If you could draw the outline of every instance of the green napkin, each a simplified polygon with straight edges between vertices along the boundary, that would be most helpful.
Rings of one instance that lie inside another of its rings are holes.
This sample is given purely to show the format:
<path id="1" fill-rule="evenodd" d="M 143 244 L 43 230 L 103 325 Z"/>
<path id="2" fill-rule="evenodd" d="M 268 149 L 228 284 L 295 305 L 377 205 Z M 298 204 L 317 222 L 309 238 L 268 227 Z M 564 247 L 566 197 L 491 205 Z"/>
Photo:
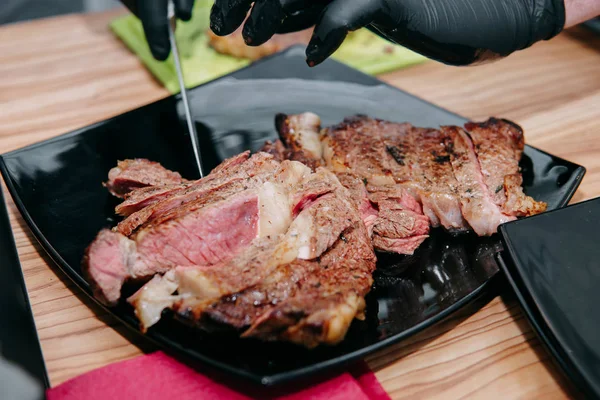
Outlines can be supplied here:
<path id="1" fill-rule="evenodd" d="M 179 47 L 186 88 L 190 88 L 215 79 L 248 65 L 252 61 L 218 53 L 208 45 L 208 37 L 205 32 L 208 28 L 210 8 L 214 0 L 196 0 L 192 19 L 188 22 L 178 21 L 175 33 Z M 348 38 L 331 57 L 365 73 L 375 75 L 420 63 L 426 61 L 424 57 L 400 46 L 392 44 L 363 28 L 349 34 Z M 152 56 L 146 41 L 140 21 L 134 15 L 126 15 L 111 22 L 110 26 L 113 32 L 136 54 L 159 81 L 173 94 L 180 92 L 175 68 L 171 55 L 165 62 L 156 61 Z"/>

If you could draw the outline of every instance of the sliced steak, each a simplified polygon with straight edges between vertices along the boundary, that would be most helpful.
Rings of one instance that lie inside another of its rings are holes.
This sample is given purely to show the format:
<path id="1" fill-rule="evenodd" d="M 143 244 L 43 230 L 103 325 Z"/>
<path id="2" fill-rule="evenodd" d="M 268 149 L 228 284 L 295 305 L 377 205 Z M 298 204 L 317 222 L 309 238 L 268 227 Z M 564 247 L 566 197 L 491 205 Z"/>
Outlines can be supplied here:
<path id="1" fill-rule="evenodd" d="M 337 176 L 341 184 L 348 190 L 350 200 L 358 211 L 368 231 L 370 238 L 373 233 L 373 229 L 379 213 L 373 202 L 369 198 L 369 194 L 363 181 L 355 175 L 348 173 L 338 173 Z"/>
<path id="2" fill-rule="evenodd" d="M 225 160 L 209 173 L 204 179 L 180 184 L 159 185 L 137 189 L 130 192 L 124 196 L 125 201 L 116 207 L 116 212 L 118 215 L 127 216 L 146 207 L 175 195 L 184 192 L 191 187 L 191 191 L 218 186 L 215 181 L 228 181 L 228 175 L 235 175 L 234 169 L 249 160 L 250 152 L 246 151 L 230 158 Z M 254 163 L 246 166 L 252 171 L 264 160 L 260 156 Z"/>
<path id="3" fill-rule="evenodd" d="M 168 170 L 163 167 L 158 163 L 144 159 L 128 159 L 130 160 L 119 161 L 117 166 L 110 170 L 108 176 L 108 180 L 104 185 L 114 196 L 122 198 L 128 193 L 135 189 L 150 186 L 158 186 L 181 183 L 185 181 L 179 173 Z"/>
<path id="4" fill-rule="evenodd" d="M 482 123 L 467 123 L 464 129 L 450 125 L 441 129 L 417 128 L 405 123 L 395 123 L 358 115 L 344 119 L 341 123 L 321 130 L 322 160 L 318 160 L 318 151 L 303 151 L 302 142 L 294 139 L 289 132 L 312 131 L 314 136 L 318 133 L 315 125 L 298 126 L 305 120 L 300 116 L 278 116 L 277 123 L 281 140 L 275 147 L 285 147 L 285 157 L 302 161 L 309 155 L 311 165 L 325 165 L 337 174 L 350 174 L 364 181 L 370 194 L 376 188 L 386 188 L 383 193 L 401 190 L 415 198 L 422 207 L 418 211 L 395 206 L 389 201 L 377 205 L 380 226 L 373 229 L 373 244 L 380 250 L 411 253 L 409 249 L 417 246 L 428 234 L 421 214 L 425 215 L 433 227 L 442 226 L 450 232 L 473 230 L 480 235 L 490 235 L 496 232 L 498 225 L 521 216 L 532 215 L 545 210 L 546 205 L 527 196 L 522 192 L 519 165 L 524 145 L 523 132 L 518 126 L 508 121 L 492 118 Z M 409 245 L 392 245 L 392 241 L 405 242 Z M 311 122 L 317 119 L 310 113 Z"/>
<path id="5" fill-rule="evenodd" d="M 351 201 L 350 194 L 330 172 L 320 169 L 303 184 L 302 194 L 309 195 L 308 187 L 313 185 L 316 193 L 321 193 L 320 179 L 331 182 L 330 191 L 305 204 L 284 236 L 261 239 L 222 268 L 180 268 L 150 282 L 129 299 L 144 324 L 154 324 L 163 308 L 172 307 L 185 322 L 204 328 L 217 324 L 229 326 L 239 331 L 245 337 L 255 337 L 265 340 L 285 340 L 311 347 L 323 343 L 334 344 L 342 340 L 353 318 L 361 318 L 365 306 L 364 297 L 371 288 L 375 259 L 366 228 Z"/>
<path id="6" fill-rule="evenodd" d="M 441 226 L 450 231 L 461 231 L 468 230 L 469 226 L 462 215 L 460 205 L 460 196 L 458 192 L 458 185 L 446 147 L 447 138 L 441 131 L 432 129 L 412 128 L 404 141 L 408 145 L 403 148 L 404 154 L 409 153 L 406 158 L 411 160 L 410 164 L 411 170 L 411 181 L 404 184 L 419 201 L 422 205 L 424 214 L 429 218 L 433 227 Z"/>
<path id="7" fill-rule="evenodd" d="M 207 196 L 219 196 L 219 192 L 233 192 L 257 187 L 272 177 L 279 167 L 279 163 L 274 160 L 272 156 L 265 153 L 257 153 L 245 161 L 238 157 L 234 157 L 235 162 L 230 162 L 226 167 L 219 167 L 204 178 L 187 185 L 181 186 L 161 195 L 148 205 L 147 199 L 140 197 L 131 201 L 127 200 L 116 209 L 121 210 L 127 206 L 128 212 L 138 207 L 139 210 L 130 214 L 127 218 L 119 223 L 116 229 L 128 237 L 141 226 L 170 213 L 185 204 L 201 200 Z M 140 208 L 143 204 L 147 206 Z"/>
<path id="8" fill-rule="evenodd" d="M 258 196 L 254 193 L 243 193 L 234 199 L 219 202 L 156 227 L 144 231 L 133 240 L 119 233 L 106 230 L 101 231 L 87 249 L 83 264 L 83 268 L 98 298 L 106 304 L 111 305 L 116 303 L 120 296 L 120 288 L 126 280 L 147 279 L 158 273 L 163 273 L 178 266 L 204 265 L 208 266 L 225 262 L 233 257 L 242 249 L 246 247 L 258 236 L 259 216 Z M 223 235 L 223 226 L 229 226 L 228 235 Z"/>
<path id="9" fill-rule="evenodd" d="M 133 190 L 124 196 L 125 200 L 123 202 L 116 206 L 115 211 L 117 215 L 124 216 L 128 216 L 144 208 L 152 205 L 170 197 L 175 193 L 190 186 L 192 183 L 184 184 L 180 184 L 157 186 L 150 186 Z"/>
<path id="10" fill-rule="evenodd" d="M 539 202 L 524 194 L 521 186 L 522 182 L 519 164 L 524 148 L 524 135 L 521 127 L 509 121 L 491 118 L 482 123 L 467 123 L 465 127 L 472 141 L 478 158 L 485 183 L 491 193 L 494 203 L 501 207 L 502 211 L 509 215 L 519 217 L 533 215 L 545 211 L 547 206 L 545 203 Z"/>
<path id="11" fill-rule="evenodd" d="M 474 146 L 468 134 L 461 127 L 452 126 L 442 127 L 443 132 L 449 137 L 448 147 L 453 170 L 458 182 L 458 189 L 461 195 L 460 201 L 462 214 L 476 233 L 481 236 L 486 236 L 495 233 L 500 224 L 514 220 L 514 217 L 503 214 L 500 208 L 493 200 L 492 193 L 485 184 L 484 179 Z"/>
<path id="12" fill-rule="evenodd" d="M 327 193 L 306 204 L 291 224 L 283 239 L 276 240 L 275 244 L 266 243 L 264 250 L 258 246 L 253 246 L 239 258 L 232 260 L 226 267 L 216 268 L 187 268 L 179 269 L 178 273 L 183 291 L 194 294 L 192 302 L 202 304 L 243 290 L 258 283 L 281 265 L 291 262 L 295 259 L 312 260 L 324 253 L 354 221 L 347 211 L 355 211 L 351 205 L 341 201 L 334 193 Z M 196 312 L 202 311 L 198 306 L 194 306 Z"/>
<path id="13" fill-rule="evenodd" d="M 409 147 L 399 139 L 411 139 L 407 133 L 411 128 L 409 124 L 393 124 L 372 120 L 364 116 L 345 119 L 342 123 L 321 131 L 322 151 L 316 150 L 319 137 L 320 121 L 314 114 L 307 113 L 293 116 L 278 115 L 276 122 L 281 141 L 286 147 L 286 157 L 303 162 L 312 167 L 324 164 L 339 177 L 341 182 L 353 193 L 355 206 L 359 209 L 369 232 L 373 234 L 373 244 L 377 250 L 411 254 L 428 235 L 429 229 L 429 221 L 416 201 L 410 198 L 410 206 L 414 208 L 405 209 L 406 203 L 399 202 L 402 197 L 410 197 L 397 183 L 410 180 L 411 166 L 399 149 Z M 376 200 L 371 196 L 365 197 L 366 193 L 377 191 Z M 389 190 L 377 192 L 379 187 L 385 187 Z M 395 193 L 390 197 L 384 200 L 385 194 Z M 303 148 L 307 142 L 309 149 Z M 370 121 L 375 121 L 372 127 Z"/>
<path id="14" fill-rule="evenodd" d="M 420 204 L 400 186 L 373 186 L 369 185 L 371 202 L 377 205 L 379 212 L 374 223 L 373 236 L 373 245 L 377 250 L 406 254 L 412 254 L 429 235 L 429 219 L 422 213 Z"/>
<path id="15" fill-rule="evenodd" d="M 83 265 L 101 298 L 108 304 L 113 304 L 120 298 L 114 287 L 120 287 L 125 280 L 149 278 L 156 273 L 162 273 L 179 266 L 208 266 L 224 264 L 250 245 L 257 238 L 273 236 L 286 232 L 292 220 L 292 199 L 297 197 L 294 191 L 298 183 L 310 170 L 301 163 L 286 161 L 272 172 L 272 179 L 257 187 L 241 190 L 237 187 L 212 192 L 199 199 L 172 207 L 145 224 L 129 239 L 119 232 L 102 232 L 88 248 Z M 113 260 L 110 264 L 104 260 Z"/>
<path id="16" fill-rule="evenodd" d="M 323 153 L 323 158 L 326 166 L 336 173 L 345 172 L 351 172 L 370 184 L 379 186 L 396 184 L 396 179 L 403 181 L 410 179 L 410 173 L 409 168 L 395 160 L 386 147 L 384 136 L 390 134 L 386 130 L 389 126 L 361 115 L 345 119 L 341 123 L 331 127 L 323 129 L 322 133 Z"/>

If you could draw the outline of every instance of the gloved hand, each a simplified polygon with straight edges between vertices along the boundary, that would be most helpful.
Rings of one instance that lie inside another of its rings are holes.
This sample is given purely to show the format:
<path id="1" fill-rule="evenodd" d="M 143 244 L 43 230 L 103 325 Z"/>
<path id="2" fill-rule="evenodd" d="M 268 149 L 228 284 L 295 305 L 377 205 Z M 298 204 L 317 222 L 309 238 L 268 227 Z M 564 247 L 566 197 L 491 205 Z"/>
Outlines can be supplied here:
<path id="1" fill-rule="evenodd" d="M 535 42 L 552 38 L 565 27 L 565 9 L 564 0 L 306 0 L 256 0 L 243 30 L 244 39 L 248 45 L 259 45 L 265 42 L 274 34 L 303 29 L 315 25 L 313 36 L 307 48 L 307 63 L 312 66 L 320 63 L 334 52 L 343 42 L 348 32 L 365 27 L 385 38 L 428 57 L 451 65 L 465 65 L 505 56 L 530 46 Z M 211 13 L 211 29 L 218 35 L 228 35 L 241 25 L 254 0 L 216 0 Z"/>
<path id="2" fill-rule="evenodd" d="M 141 20 L 146 38 L 153 56 L 156 60 L 165 61 L 171 52 L 168 29 L 169 23 L 167 11 L 168 11 L 168 0 L 121 0 L 122 3 L 135 15 Z M 194 2 L 194 0 L 174 0 L 175 17 L 187 22 L 191 19 Z"/>

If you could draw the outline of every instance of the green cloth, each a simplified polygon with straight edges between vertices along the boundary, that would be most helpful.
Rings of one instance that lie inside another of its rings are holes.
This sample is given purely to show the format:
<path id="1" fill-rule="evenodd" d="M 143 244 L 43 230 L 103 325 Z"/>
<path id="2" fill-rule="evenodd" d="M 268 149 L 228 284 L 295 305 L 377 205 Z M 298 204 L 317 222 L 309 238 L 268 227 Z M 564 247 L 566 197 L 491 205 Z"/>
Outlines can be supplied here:
<path id="1" fill-rule="evenodd" d="M 214 0 L 196 0 L 192 20 L 188 22 L 178 21 L 176 32 L 186 87 L 190 88 L 220 77 L 250 64 L 250 60 L 219 54 L 208 45 L 208 38 L 205 32 L 208 28 L 210 8 Z M 344 44 L 331 56 L 335 59 L 368 74 L 380 74 L 423 62 L 424 57 L 400 46 L 392 44 L 365 29 L 350 33 Z M 126 15 L 111 22 L 110 26 L 113 32 L 136 54 L 159 81 L 173 94 L 180 92 L 175 68 L 171 55 L 165 62 L 156 61 L 152 56 L 145 38 L 140 21 L 134 15 Z"/>

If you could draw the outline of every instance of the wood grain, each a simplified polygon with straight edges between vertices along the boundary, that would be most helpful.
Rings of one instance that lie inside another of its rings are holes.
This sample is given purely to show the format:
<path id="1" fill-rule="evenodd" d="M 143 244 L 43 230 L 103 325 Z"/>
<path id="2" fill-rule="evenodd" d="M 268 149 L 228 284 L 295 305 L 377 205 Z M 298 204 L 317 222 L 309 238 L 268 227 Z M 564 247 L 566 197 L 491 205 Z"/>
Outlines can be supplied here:
<path id="1" fill-rule="evenodd" d="M 597 127 L 600 112 L 600 39 L 581 29 L 573 29 L 552 40 L 493 64 L 476 67 L 454 68 L 433 62 L 385 75 L 381 79 L 471 119 L 484 119 L 491 115 L 513 119 L 524 127 L 528 143 L 585 166 L 589 171 L 573 201 L 579 201 L 600 195 L 600 131 Z M 91 15 L 76 15 L 0 27 L 0 152 L 6 152 L 104 119 L 151 102 L 168 95 L 139 62 L 108 30 L 107 25 L 117 12 Z M 477 311 L 465 309 L 438 325 L 412 338 L 369 357 L 368 362 L 392 398 L 570 398 L 578 396 L 557 370 L 536 338 L 507 286 L 499 283 L 498 295 Z M 55 385 L 92 369 L 154 350 L 141 342 L 84 296 L 49 260 L 35 241 L 8 195 L 11 221 L 51 382 Z"/>

